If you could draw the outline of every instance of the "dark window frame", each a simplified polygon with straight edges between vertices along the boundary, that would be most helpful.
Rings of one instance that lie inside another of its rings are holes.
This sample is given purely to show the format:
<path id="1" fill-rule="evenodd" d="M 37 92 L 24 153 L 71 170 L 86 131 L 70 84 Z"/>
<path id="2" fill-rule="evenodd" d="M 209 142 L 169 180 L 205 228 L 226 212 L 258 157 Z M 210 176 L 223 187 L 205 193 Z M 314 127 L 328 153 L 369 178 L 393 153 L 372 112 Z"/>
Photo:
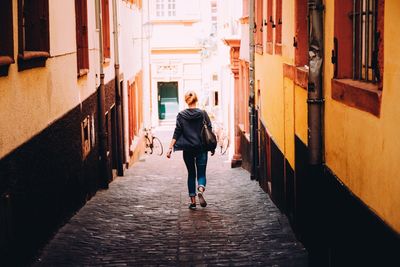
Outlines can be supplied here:
<path id="1" fill-rule="evenodd" d="M 13 33 L 13 15 L 12 0 L 2 0 L 0 6 L 0 17 L 2 18 L 2 22 L 0 25 L 0 33 L 1 31 L 0 38 L 0 77 L 8 75 L 9 66 L 14 63 L 15 63 L 14 56 Z"/>
<path id="2" fill-rule="evenodd" d="M 76 33 L 77 55 L 77 73 L 78 77 L 82 76 L 88 73 L 89 67 L 89 60 L 88 37 L 88 29 L 87 6 L 87 0 L 75 0 L 76 27 Z"/>
<path id="3" fill-rule="evenodd" d="M 28 69 L 39 67 L 44 67 L 47 59 L 50 55 L 49 28 L 49 7 L 48 0 L 18 0 L 18 41 L 19 45 L 18 54 L 18 70 L 21 71 Z"/>

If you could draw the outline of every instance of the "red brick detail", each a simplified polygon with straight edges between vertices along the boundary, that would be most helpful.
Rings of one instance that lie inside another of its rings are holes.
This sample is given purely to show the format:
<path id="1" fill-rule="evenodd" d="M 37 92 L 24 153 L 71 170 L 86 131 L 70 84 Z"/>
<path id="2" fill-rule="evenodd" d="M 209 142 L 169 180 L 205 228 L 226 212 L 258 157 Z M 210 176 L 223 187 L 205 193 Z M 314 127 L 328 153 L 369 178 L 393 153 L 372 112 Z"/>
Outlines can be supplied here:
<path id="1" fill-rule="evenodd" d="M 374 115 L 378 117 L 380 116 L 381 96 L 382 92 L 378 90 L 378 86 L 371 83 L 367 83 L 353 80 L 349 79 L 332 79 L 332 98 L 348 106 L 356 108 L 365 111 Z"/>

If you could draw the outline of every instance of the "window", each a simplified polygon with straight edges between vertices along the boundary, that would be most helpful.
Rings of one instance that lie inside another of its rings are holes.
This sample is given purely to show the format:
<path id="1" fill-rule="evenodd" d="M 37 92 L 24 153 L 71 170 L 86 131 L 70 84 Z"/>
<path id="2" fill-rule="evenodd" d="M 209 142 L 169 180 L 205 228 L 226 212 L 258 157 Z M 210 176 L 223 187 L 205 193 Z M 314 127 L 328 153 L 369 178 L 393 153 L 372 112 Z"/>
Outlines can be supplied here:
<path id="1" fill-rule="evenodd" d="M 217 32 L 217 10 L 217 3 L 215 0 L 211 2 L 211 32 L 212 34 L 216 34 Z"/>
<path id="2" fill-rule="evenodd" d="M 104 62 L 108 62 L 111 56 L 110 45 L 110 27 L 109 10 L 110 12 L 109 5 L 109 0 L 102 0 L 102 18 L 103 38 L 103 52 Z"/>
<path id="3" fill-rule="evenodd" d="M 377 38 L 379 38 L 379 32 L 376 31 L 376 19 L 377 1 L 371 0 L 372 1 L 360 0 L 358 2 L 354 1 L 352 15 L 351 13 L 353 27 L 352 32 L 353 30 L 353 64 L 352 73 L 353 79 L 363 80 L 369 82 L 377 82 L 380 78 L 379 70 L 377 67 Z"/>
<path id="4" fill-rule="evenodd" d="M 333 58 L 335 65 L 335 77 L 344 79 L 348 78 L 367 82 L 378 83 L 381 81 L 383 68 L 383 57 L 382 53 L 383 49 L 382 35 L 383 31 L 383 12 L 384 0 L 356 0 L 352 1 L 336 0 L 335 5 L 335 48 L 334 55 L 338 56 Z M 342 5 L 342 7 L 337 6 Z"/>
<path id="5" fill-rule="evenodd" d="M 157 17 L 161 17 L 165 16 L 164 11 L 164 0 L 156 0 L 156 15 Z"/>
<path id="6" fill-rule="evenodd" d="M 332 81 L 332 98 L 346 104 L 379 116 L 383 73 L 383 42 L 384 20 L 384 0 L 335 0 L 334 43 L 334 49 L 332 52 L 332 62 L 334 65 L 334 78 Z"/>
<path id="7" fill-rule="evenodd" d="M 176 16 L 176 1 L 174 0 L 168 0 L 168 15 L 169 17 Z"/>
<path id="8" fill-rule="evenodd" d="M 84 160 L 89 154 L 92 148 L 94 147 L 95 141 L 94 117 L 92 114 L 91 116 L 87 116 L 81 123 L 81 131 L 82 151 L 82 156 Z"/>
<path id="9" fill-rule="evenodd" d="M 0 3 L 0 17 L 2 18 L 2 22 L 0 24 L 0 76 L 4 76 L 8 75 L 8 70 L 10 64 L 14 63 L 13 40 L 13 32 L 12 9 L 12 0 L 2 0 Z"/>
<path id="10" fill-rule="evenodd" d="M 77 53 L 77 71 L 79 77 L 85 74 L 89 68 L 89 59 L 88 42 L 87 9 L 87 0 L 75 0 L 76 22 L 76 31 Z"/>
<path id="11" fill-rule="evenodd" d="M 19 46 L 18 64 L 19 70 L 23 70 L 36 67 L 41 67 L 45 66 L 45 62 L 49 55 L 49 15 L 48 0 L 18 0 L 18 6 Z"/>
<path id="12" fill-rule="evenodd" d="M 256 0 L 255 5 L 255 14 L 256 18 L 255 25 L 255 38 L 256 52 L 262 54 L 263 50 L 263 0 Z"/>
<path id="13" fill-rule="evenodd" d="M 156 16 L 159 17 L 175 17 L 176 15 L 176 0 L 156 0 Z"/>

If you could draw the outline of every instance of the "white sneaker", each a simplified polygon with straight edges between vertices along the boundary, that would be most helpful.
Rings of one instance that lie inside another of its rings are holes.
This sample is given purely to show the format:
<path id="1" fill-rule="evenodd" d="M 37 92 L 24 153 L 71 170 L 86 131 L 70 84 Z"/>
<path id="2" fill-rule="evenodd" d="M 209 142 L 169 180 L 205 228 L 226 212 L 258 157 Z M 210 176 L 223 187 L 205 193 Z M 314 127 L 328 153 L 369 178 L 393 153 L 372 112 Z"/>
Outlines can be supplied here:
<path id="1" fill-rule="evenodd" d="M 199 189 L 198 191 L 198 195 L 199 201 L 201 207 L 206 207 L 207 205 L 207 203 L 205 199 L 204 198 L 204 190 L 202 193 Z"/>

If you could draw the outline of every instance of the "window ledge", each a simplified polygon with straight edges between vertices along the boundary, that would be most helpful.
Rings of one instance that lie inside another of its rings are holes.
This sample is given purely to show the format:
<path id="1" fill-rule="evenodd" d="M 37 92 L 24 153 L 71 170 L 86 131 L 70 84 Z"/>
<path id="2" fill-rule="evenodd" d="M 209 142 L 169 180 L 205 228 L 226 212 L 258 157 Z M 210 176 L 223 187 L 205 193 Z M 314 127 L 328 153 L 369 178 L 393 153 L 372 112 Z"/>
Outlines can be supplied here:
<path id="1" fill-rule="evenodd" d="M 382 92 L 377 84 L 363 82 L 350 79 L 332 79 L 332 99 L 333 99 L 346 105 L 369 113 L 375 116 L 379 117 L 380 115 L 381 98 Z"/>
<path id="2" fill-rule="evenodd" d="M 9 56 L 0 56 L 0 66 L 7 66 L 14 63 L 15 62 L 13 58 Z"/>
<path id="3" fill-rule="evenodd" d="M 0 56 L 0 77 L 7 76 L 8 74 L 9 66 L 14 63 L 14 59 L 12 57 L 8 56 Z"/>
<path id="4" fill-rule="evenodd" d="M 261 55 L 263 55 L 263 45 L 259 44 L 258 43 L 255 47 L 255 49 L 256 53 L 257 53 Z"/>
<path id="5" fill-rule="evenodd" d="M 282 43 L 275 43 L 275 54 L 278 55 L 282 55 Z"/>
<path id="6" fill-rule="evenodd" d="M 103 67 L 108 67 L 110 65 L 111 59 L 109 58 L 103 58 Z"/>
<path id="7" fill-rule="evenodd" d="M 47 59 L 50 55 L 48 52 L 44 51 L 24 51 L 23 53 L 18 55 L 18 58 L 25 61 L 34 59 L 39 58 Z"/>
<path id="8" fill-rule="evenodd" d="M 283 73 L 284 77 L 286 77 L 294 81 L 295 84 L 300 87 L 306 90 L 307 90 L 308 84 L 308 68 L 306 67 L 298 67 L 284 63 L 283 66 Z"/>
<path id="9" fill-rule="evenodd" d="M 77 75 L 78 77 L 79 78 L 80 78 L 87 75 L 89 73 L 89 69 L 80 69 Z"/>
<path id="10" fill-rule="evenodd" d="M 18 57 L 18 70 L 21 71 L 38 67 L 44 67 L 46 61 L 50 56 L 49 52 L 43 51 L 23 51 L 25 52 L 19 54 Z"/>
<path id="11" fill-rule="evenodd" d="M 296 67 L 295 70 L 295 84 L 302 88 L 307 90 L 308 84 L 308 80 L 309 72 L 308 68 L 304 67 Z"/>

